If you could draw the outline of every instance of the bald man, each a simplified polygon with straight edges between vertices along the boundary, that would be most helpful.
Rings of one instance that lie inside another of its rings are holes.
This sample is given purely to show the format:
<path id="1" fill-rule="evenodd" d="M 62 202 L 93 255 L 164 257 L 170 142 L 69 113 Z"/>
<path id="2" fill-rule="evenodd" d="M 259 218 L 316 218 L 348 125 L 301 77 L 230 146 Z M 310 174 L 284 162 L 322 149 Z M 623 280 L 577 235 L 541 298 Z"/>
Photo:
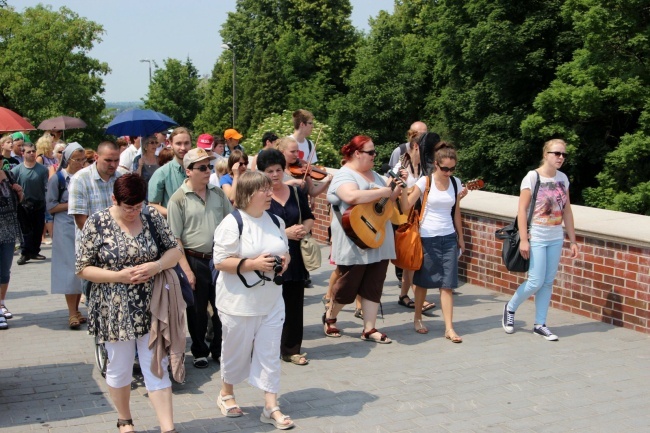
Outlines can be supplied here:
<path id="1" fill-rule="evenodd" d="M 395 149 L 392 153 L 389 162 L 390 167 L 393 168 L 399 161 L 400 156 L 404 153 L 410 150 L 410 145 L 408 142 L 402 144 Z M 420 121 L 416 121 L 410 126 L 410 131 L 417 131 L 420 135 L 428 132 L 427 126 L 424 122 Z"/>

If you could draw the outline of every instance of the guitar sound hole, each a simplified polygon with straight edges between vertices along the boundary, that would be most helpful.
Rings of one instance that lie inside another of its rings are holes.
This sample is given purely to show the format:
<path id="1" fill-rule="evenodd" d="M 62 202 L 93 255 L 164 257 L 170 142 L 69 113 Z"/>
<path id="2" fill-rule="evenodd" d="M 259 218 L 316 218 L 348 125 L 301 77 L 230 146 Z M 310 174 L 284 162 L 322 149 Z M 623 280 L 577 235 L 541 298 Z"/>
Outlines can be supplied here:
<path id="1" fill-rule="evenodd" d="M 383 211 L 384 207 L 381 204 L 377 203 L 374 206 L 375 212 L 380 215 L 384 212 Z"/>

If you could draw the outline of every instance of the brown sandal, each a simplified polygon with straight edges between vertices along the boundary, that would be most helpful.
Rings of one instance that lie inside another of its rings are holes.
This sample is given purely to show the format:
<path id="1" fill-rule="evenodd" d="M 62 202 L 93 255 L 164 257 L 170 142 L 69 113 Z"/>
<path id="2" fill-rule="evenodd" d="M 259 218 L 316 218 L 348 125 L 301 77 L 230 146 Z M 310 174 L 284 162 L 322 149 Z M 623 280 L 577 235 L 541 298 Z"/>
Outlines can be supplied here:
<path id="1" fill-rule="evenodd" d="M 79 329 L 79 328 L 81 324 L 77 315 L 73 315 L 69 317 L 69 328 L 72 329 Z"/>
<path id="2" fill-rule="evenodd" d="M 366 332 L 362 332 L 362 334 L 360 338 L 365 341 L 369 341 L 374 342 L 381 344 L 388 344 L 392 342 L 393 341 L 389 339 L 386 334 L 380 333 L 377 329 L 373 328 L 370 331 Z M 374 338 L 370 336 L 374 334 L 376 333 L 380 334 L 380 338 Z"/>
<path id="3" fill-rule="evenodd" d="M 77 310 L 76 315 L 79 320 L 79 323 L 82 324 L 87 323 L 87 318 L 83 316 L 81 312 Z"/>
<path id="4" fill-rule="evenodd" d="M 326 317 L 326 313 L 324 313 L 322 317 L 322 321 L 324 326 L 324 332 L 327 337 L 337 338 L 341 337 L 341 331 L 334 326 L 333 325 L 337 322 L 337 318 L 331 319 L 327 319 Z"/>
<path id="5" fill-rule="evenodd" d="M 117 428 L 128 426 L 134 426 L 133 421 L 132 419 L 119 419 L 118 417 L 117 424 Z M 135 432 L 135 430 L 133 430 L 124 433 L 128 433 Z"/>

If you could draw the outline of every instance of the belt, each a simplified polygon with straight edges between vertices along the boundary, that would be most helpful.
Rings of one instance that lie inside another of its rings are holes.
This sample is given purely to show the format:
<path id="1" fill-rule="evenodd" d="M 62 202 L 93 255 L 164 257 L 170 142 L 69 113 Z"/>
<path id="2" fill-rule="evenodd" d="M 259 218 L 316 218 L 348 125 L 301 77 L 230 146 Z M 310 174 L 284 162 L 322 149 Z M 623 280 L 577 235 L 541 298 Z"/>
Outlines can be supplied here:
<path id="1" fill-rule="evenodd" d="M 188 249 L 185 249 L 185 254 L 190 256 L 199 258 L 204 259 L 212 259 L 212 254 L 206 254 Z"/>

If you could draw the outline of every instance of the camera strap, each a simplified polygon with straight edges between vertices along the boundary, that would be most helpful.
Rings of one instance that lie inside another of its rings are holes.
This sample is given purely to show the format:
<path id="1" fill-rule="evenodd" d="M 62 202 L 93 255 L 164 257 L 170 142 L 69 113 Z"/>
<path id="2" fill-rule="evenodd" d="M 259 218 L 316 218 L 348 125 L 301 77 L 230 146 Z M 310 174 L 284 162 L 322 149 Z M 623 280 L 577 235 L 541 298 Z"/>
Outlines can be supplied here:
<path id="1" fill-rule="evenodd" d="M 265 285 L 266 280 L 267 281 L 271 281 L 271 278 L 268 277 L 264 275 L 264 274 L 257 270 L 253 271 L 259 276 L 260 280 L 252 285 L 248 284 L 245 278 L 240 271 L 240 269 L 244 261 L 249 260 L 245 258 L 238 263 L 236 270 L 238 276 L 242 282 L 245 286 L 245 287 L 250 288 L 254 287 L 260 284 Z"/>

